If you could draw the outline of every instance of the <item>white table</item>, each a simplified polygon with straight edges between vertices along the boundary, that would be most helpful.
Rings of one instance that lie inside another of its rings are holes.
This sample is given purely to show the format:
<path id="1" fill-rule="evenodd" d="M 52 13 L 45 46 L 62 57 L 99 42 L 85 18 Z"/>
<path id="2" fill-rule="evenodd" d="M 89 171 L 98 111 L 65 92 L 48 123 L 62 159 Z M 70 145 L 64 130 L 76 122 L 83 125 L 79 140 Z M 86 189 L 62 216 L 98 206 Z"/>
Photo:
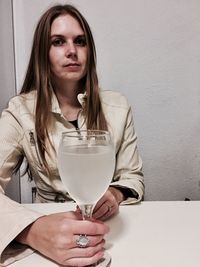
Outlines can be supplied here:
<path id="1" fill-rule="evenodd" d="M 173 202 L 143 202 L 140 204 L 129 206 L 124 206 L 120 207 L 120 213 L 116 216 L 107 222 L 110 226 L 111 230 L 107 237 L 107 250 L 112 256 L 112 267 L 200 267 L 200 201 L 191 201 Z M 35 253 L 9 266 L 13 267 L 54 267 L 58 265 L 36 253 Z M 75 205 L 61 204 L 37 204 L 27 205 L 29 208 L 48 213 L 63 211 L 72 209 Z"/>

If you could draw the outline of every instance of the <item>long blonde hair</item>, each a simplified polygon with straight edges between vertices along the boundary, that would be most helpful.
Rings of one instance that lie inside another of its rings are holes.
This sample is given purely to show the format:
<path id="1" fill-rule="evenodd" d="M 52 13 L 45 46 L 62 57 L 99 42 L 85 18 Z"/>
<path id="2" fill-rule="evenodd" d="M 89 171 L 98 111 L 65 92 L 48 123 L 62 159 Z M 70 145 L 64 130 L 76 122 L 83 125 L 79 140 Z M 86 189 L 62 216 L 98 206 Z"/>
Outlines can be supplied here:
<path id="1" fill-rule="evenodd" d="M 83 30 L 86 38 L 86 44 L 88 48 L 88 54 L 86 74 L 82 81 L 83 87 L 87 96 L 84 108 L 84 112 L 86 123 L 88 129 L 98 129 L 107 130 L 107 124 L 102 109 L 100 100 L 98 79 L 96 69 L 96 50 L 92 34 L 89 26 L 87 22 L 80 12 L 72 5 L 57 5 L 48 9 L 41 17 L 37 25 L 34 35 L 32 49 L 26 75 L 20 94 L 25 94 L 33 90 L 37 90 L 37 96 L 35 116 L 35 128 L 37 137 L 37 141 L 40 154 L 45 169 L 48 173 L 49 170 L 45 155 L 48 151 L 47 146 L 47 142 L 51 143 L 49 137 L 48 129 L 51 119 L 51 109 L 52 89 L 50 85 L 51 80 L 51 76 L 49 60 L 50 38 L 50 32 L 53 21 L 59 16 L 68 14 L 75 18 L 79 23 Z"/>

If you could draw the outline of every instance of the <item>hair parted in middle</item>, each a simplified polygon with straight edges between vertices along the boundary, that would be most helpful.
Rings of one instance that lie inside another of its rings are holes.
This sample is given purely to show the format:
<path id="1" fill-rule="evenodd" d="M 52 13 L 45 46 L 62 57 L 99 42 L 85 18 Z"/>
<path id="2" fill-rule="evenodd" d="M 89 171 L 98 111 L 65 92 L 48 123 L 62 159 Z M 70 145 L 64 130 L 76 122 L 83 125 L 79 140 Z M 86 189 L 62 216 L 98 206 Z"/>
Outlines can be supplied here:
<path id="1" fill-rule="evenodd" d="M 78 21 L 85 35 L 88 54 L 86 69 L 86 74 L 81 81 L 81 87 L 82 93 L 86 93 L 85 103 L 83 109 L 86 121 L 87 129 L 98 129 L 107 130 L 107 125 L 106 120 L 102 110 L 99 92 L 99 87 L 96 66 L 96 52 L 94 40 L 89 26 L 86 20 L 80 12 L 73 6 L 68 4 L 66 5 L 56 5 L 49 8 L 41 17 L 37 25 L 34 35 L 30 58 L 27 70 L 20 94 L 25 94 L 36 89 L 37 95 L 35 118 L 35 128 L 37 136 L 37 141 L 40 154 L 45 169 L 49 171 L 46 160 L 45 155 L 46 152 L 48 155 L 47 142 L 52 145 L 49 137 L 48 130 L 51 120 L 51 111 L 52 89 L 51 73 L 49 59 L 49 51 L 51 44 L 50 38 L 51 26 L 53 22 L 57 17 L 69 14 Z"/>

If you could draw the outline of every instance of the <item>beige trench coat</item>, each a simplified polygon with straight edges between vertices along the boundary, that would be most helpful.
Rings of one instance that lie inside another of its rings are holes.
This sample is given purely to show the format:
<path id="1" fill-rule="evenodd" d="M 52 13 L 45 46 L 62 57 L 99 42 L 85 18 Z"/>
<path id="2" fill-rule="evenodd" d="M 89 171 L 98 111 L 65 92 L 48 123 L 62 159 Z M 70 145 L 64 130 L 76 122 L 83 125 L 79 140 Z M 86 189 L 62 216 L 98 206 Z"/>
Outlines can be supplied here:
<path id="1" fill-rule="evenodd" d="M 11 241 L 24 229 L 24 228 L 43 215 L 25 208 L 20 204 L 13 201 L 4 195 L 4 191 L 11 178 L 13 169 L 22 155 L 24 155 L 28 161 L 37 189 L 37 202 L 47 202 L 56 201 L 57 197 L 61 196 L 67 201 L 70 197 L 63 187 L 58 173 L 56 153 L 50 148 L 51 158 L 46 158 L 50 167 L 50 176 L 47 176 L 43 170 L 38 151 L 34 122 L 34 114 L 36 99 L 36 90 L 24 95 L 16 96 L 10 100 L 8 108 L 3 111 L 0 121 L 0 221 L 0 256 L 1 254 L 0 266 L 5 266 L 33 252 L 31 249 Z M 125 97 L 121 93 L 110 91 L 101 91 L 101 98 L 103 110 L 108 124 L 108 128 L 112 136 L 116 154 L 116 167 L 111 185 L 128 188 L 139 195 L 137 198 L 131 197 L 125 200 L 122 204 L 131 204 L 139 201 L 143 198 L 144 189 L 142 169 L 142 162 L 138 152 L 136 141 L 137 139 L 134 127 L 131 109 Z M 56 96 L 53 93 L 52 102 L 52 122 L 50 130 L 50 137 L 56 151 L 57 151 L 62 131 L 74 129 L 74 126 L 65 119 L 62 115 Z M 85 129 L 84 118 L 80 111 L 78 118 L 78 125 L 80 129 Z M 78 99 L 83 106 L 85 95 L 79 93 Z"/>

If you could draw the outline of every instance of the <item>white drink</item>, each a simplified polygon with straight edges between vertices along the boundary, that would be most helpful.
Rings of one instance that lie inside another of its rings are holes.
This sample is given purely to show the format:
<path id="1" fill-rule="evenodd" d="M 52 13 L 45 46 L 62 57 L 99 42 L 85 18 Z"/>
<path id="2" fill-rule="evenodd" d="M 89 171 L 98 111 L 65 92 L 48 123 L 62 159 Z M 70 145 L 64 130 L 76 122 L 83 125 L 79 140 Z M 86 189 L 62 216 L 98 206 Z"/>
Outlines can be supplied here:
<path id="1" fill-rule="evenodd" d="M 76 201 L 78 205 L 95 204 L 103 195 L 106 191 L 112 178 L 114 170 L 115 164 L 115 158 L 112 146 L 96 145 L 89 146 L 85 145 L 76 146 L 77 145 L 72 146 L 63 146 L 59 148 L 58 158 L 58 162 L 59 170 L 62 181 L 71 197 Z"/>

